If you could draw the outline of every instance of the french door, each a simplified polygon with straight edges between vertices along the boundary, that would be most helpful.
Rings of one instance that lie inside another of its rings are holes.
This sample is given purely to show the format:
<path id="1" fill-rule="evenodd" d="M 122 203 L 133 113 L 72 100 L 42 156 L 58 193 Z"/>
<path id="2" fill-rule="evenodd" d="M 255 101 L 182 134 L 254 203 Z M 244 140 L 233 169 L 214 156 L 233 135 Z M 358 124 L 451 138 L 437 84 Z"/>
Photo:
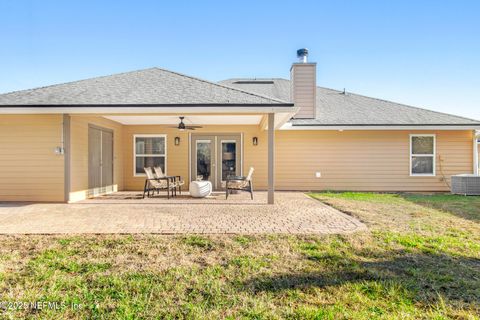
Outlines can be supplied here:
<path id="1" fill-rule="evenodd" d="M 215 190 L 221 190 L 225 188 L 225 184 L 226 178 L 230 175 L 241 175 L 242 171 L 241 138 L 241 134 L 218 134 L 214 135 L 208 134 L 192 134 L 191 145 L 191 180 L 201 179 L 210 181 Z"/>
<path id="2" fill-rule="evenodd" d="M 104 193 L 113 191 L 113 131 L 111 130 L 94 126 L 89 126 L 88 141 L 88 153 L 89 161 L 88 172 L 89 176 L 88 180 L 89 186 L 89 195 L 92 196 L 98 195 Z"/>

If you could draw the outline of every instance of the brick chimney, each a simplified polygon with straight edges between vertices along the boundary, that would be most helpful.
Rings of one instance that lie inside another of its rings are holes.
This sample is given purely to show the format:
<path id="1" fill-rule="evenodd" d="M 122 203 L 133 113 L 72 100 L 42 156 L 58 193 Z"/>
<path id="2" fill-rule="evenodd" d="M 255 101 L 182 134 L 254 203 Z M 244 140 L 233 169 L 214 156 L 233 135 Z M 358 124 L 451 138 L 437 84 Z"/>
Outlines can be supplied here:
<path id="1" fill-rule="evenodd" d="M 308 49 L 299 49 L 297 52 L 297 57 L 299 58 L 299 62 L 293 63 L 290 70 L 291 88 L 291 97 L 295 105 L 301 109 L 298 112 L 294 117 L 300 119 L 308 119 L 315 118 L 316 114 L 316 63 L 308 63 Z"/>

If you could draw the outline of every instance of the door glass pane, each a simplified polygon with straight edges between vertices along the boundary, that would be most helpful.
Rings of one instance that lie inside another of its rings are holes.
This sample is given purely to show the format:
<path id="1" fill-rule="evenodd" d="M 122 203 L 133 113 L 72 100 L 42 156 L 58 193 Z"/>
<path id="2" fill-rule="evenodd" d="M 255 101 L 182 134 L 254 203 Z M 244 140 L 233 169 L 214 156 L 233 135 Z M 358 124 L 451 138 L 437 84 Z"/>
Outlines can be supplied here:
<path id="1" fill-rule="evenodd" d="M 163 172 L 165 172 L 165 156 L 149 157 L 141 156 L 137 156 L 136 159 L 136 174 L 143 174 L 145 173 L 144 168 L 147 167 L 153 168 L 159 166 L 161 167 Z"/>
<path id="2" fill-rule="evenodd" d="M 222 142 L 222 181 L 226 181 L 227 176 L 232 176 L 236 175 L 236 142 Z"/>
<path id="3" fill-rule="evenodd" d="M 413 136 L 412 139 L 412 154 L 433 154 L 434 152 L 434 140 L 433 136 Z"/>
<path id="4" fill-rule="evenodd" d="M 433 157 L 431 156 L 413 156 L 412 159 L 412 174 L 433 174 Z"/>
<path id="5" fill-rule="evenodd" d="M 159 154 L 164 155 L 165 153 L 165 138 L 163 137 L 136 137 L 135 139 L 136 154 Z"/>
<path id="6" fill-rule="evenodd" d="M 197 177 L 201 176 L 202 180 L 210 180 L 211 172 L 212 147 L 211 141 L 197 141 L 196 160 L 197 158 L 196 167 L 196 175 Z"/>

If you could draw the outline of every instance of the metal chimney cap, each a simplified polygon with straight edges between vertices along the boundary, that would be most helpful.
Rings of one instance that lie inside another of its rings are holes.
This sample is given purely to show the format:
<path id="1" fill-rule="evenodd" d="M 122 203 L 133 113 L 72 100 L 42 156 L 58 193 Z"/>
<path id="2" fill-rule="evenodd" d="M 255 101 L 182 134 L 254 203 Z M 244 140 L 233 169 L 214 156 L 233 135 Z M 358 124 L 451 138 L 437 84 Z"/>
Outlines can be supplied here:
<path id="1" fill-rule="evenodd" d="M 307 48 L 304 48 L 297 50 L 297 57 L 298 57 L 300 62 L 303 63 L 307 63 L 308 61 L 308 50 Z"/>
<path id="2" fill-rule="evenodd" d="M 308 49 L 306 48 L 300 48 L 302 49 L 298 49 L 297 52 L 297 57 L 299 58 L 303 58 L 304 56 L 308 56 Z"/>

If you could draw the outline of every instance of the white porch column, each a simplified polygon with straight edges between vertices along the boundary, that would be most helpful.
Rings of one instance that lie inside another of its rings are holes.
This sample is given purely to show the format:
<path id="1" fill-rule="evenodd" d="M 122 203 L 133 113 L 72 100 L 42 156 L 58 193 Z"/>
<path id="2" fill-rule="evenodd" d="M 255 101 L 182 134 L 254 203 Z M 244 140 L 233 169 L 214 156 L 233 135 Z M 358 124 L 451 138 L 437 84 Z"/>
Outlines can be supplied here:
<path id="1" fill-rule="evenodd" d="M 61 145 L 64 158 L 64 201 L 68 203 L 70 199 L 71 183 L 71 148 L 70 143 L 71 132 L 70 134 L 71 128 L 71 118 L 69 114 L 63 114 L 62 131 L 62 138 Z"/>
<path id="2" fill-rule="evenodd" d="M 268 116 L 268 204 L 274 204 L 274 185 L 275 163 L 275 145 L 274 136 L 275 136 L 274 129 L 275 131 L 274 124 L 274 119 L 275 113 L 269 113 Z"/>
<path id="3" fill-rule="evenodd" d="M 473 151 L 474 153 L 473 157 L 474 161 L 473 160 L 474 168 L 474 173 L 475 175 L 479 175 L 480 174 L 479 170 L 479 166 L 478 147 L 479 143 L 478 140 L 480 137 L 480 133 L 478 133 L 474 131 Z"/>

